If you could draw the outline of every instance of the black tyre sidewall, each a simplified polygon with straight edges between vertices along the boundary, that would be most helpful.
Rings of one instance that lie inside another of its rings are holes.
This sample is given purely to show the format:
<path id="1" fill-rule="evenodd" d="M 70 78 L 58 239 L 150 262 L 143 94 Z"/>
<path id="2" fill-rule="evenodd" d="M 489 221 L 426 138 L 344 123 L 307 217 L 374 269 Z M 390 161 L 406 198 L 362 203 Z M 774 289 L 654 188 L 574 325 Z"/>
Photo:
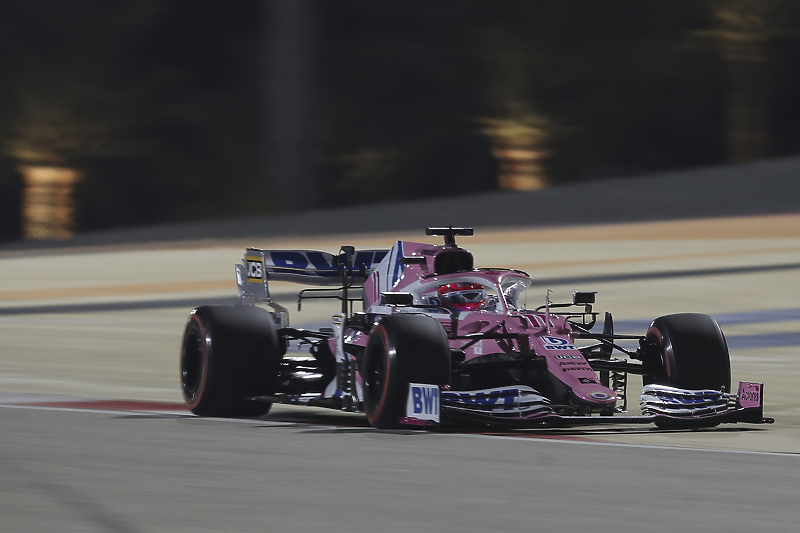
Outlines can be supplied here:
<path id="1" fill-rule="evenodd" d="M 384 317 L 370 334 L 364 358 L 364 367 L 361 372 L 364 384 L 364 410 L 370 423 L 376 427 L 385 429 L 398 427 L 406 405 L 409 383 L 423 383 L 441 385 L 449 384 L 451 371 L 449 345 L 444 329 L 438 321 L 426 315 L 396 314 Z M 375 384 L 375 371 L 384 375 L 379 388 Z"/>
<path id="2" fill-rule="evenodd" d="M 706 389 L 730 391 L 731 379 L 729 354 L 726 341 L 722 332 L 715 320 L 708 315 L 693 313 L 683 313 L 660 317 L 654 320 L 646 335 L 647 340 L 657 343 L 660 347 L 661 363 L 658 374 L 651 380 L 656 383 L 691 390 Z"/>
<path id="3" fill-rule="evenodd" d="M 209 348 L 204 321 L 194 312 L 189 316 L 183 335 L 180 364 L 182 393 L 187 405 L 192 412 L 203 411 L 203 404 L 209 402 L 208 384 L 209 376 Z"/>
<path id="4" fill-rule="evenodd" d="M 396 350 L 394 348 L 394 339 L 390 339 L 386 326 L 382 323 L 375 327 L 370 336 L 365 354 L 363 374 L 364 382 L 364 410 L 369 421 L 373 426 L 381 428 L 395 427 L 401 415 L 405 400 L 401 399 L 400 380 L 398 374 Z"/>
<path id="5" fill-rule="evenodd" d="M 279 338 L 272 316 L 265 309 L 249 306 L 203 306 L 194 310 L 188 319 L 182 343 L 181 358 L 181 376 L 184 398 L 192 412 L 201 416 L 260 416 L 269 411 L 270 403 L 250 401 L 249 398 L 274 394 L 277 384 L 281 353 Z M 200 369 L 196 388 L 186 381 L 185 369 L 194 365 Z M 195 345 L 198 338 L 199 346 Z"/>

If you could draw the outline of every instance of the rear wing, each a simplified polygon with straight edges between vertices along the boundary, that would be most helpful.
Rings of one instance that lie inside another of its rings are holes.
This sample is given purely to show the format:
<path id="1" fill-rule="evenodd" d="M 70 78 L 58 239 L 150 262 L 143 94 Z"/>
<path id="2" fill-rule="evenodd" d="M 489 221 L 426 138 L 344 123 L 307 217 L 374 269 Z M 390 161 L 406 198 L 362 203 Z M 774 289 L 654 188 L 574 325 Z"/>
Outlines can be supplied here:
<path id="1" fill-rule="evenodd" d="M 366 250 L 356 251 L 349 247 L 343 247 L 343 251 L 337 255 L 326 252 L 302 250 L 265 250 L 250 248 L 246 250 L 241 264 L 236 265 L 236 275 L 240 298 L 248 304 L 255 301 L 272 302 L 269 292 L 268 281 L 281 281 L 301 283 L 314 286 L 342 286 L 343 280 L 340 265 L 345 265 L 347 286 L 362 286 L 368 273 L 388 254 L 388 250 Z M 351 264 L 348 268 L 348 256 Z"/>

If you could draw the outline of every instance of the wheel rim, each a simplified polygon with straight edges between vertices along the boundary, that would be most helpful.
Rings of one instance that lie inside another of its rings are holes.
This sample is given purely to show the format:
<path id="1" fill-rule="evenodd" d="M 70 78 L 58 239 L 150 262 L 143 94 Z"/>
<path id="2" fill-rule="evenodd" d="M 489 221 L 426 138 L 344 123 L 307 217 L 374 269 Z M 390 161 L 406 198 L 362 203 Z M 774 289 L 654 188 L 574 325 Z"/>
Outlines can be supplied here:
<path id="1" fill-rule="evenodd" d="M 203 369 L 203 348 L 199 328 L 193 327 L 187 333 L 182 352 L 181 359 L 181 371 L 183 391 L 188 401 L 191 402 L 196 399 L 200 389 L 202 381 Z"/>

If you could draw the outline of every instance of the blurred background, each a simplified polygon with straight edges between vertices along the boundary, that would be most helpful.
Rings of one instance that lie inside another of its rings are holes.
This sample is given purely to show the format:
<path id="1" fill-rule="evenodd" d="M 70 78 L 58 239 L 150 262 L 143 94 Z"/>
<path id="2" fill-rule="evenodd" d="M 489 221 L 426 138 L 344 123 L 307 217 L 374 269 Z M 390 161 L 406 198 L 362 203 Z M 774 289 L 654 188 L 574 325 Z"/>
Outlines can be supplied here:
<path id="1" fill-rule="evenodd" d="M 0 4 L 0 240 L 65 238 L 77 232 L 175 222 L 292 213 L 319 208 L 502 190 L 534 190 L 577 182 L 800 154 L 800 7 L 790 0 L 680 0 L 653 2 L 428 0 L 424 2 L 353 0 L 238 0 L 226 2 L 206 0 L 6 0 Z"/>

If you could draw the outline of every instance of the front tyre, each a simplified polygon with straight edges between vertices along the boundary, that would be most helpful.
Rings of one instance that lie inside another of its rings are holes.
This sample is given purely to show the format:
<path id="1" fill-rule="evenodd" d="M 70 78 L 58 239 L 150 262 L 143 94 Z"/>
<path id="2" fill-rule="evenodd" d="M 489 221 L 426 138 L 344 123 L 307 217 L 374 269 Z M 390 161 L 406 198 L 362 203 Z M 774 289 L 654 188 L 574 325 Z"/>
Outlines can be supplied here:
<path id="1" fill-rule="evenodd" d="M 267 396 L 275 393 L 282 352 L 278 334 L 271 314 L 260 307 L 238 305 L 234 306 L 215 305 L 199 307 L 193 310 L 187 321 L 182 342 L 180 361 L 182 392 L 189 409 L 198 416 L 241 417 L 250 416 L 261 416 L 267 413 L 271 407 L 270 403 L 251 400 L 255 396 Z"/>
<path id="2" fill-rule="evenodd" d="M 364 386 L 364 410 L 370 424 L 376 428 L 387 429 L 398 427 L 405 408 L 409 383 L 423 383 L 440 385 L 449 384 L 451 371 L 450 351 L 447 336 L 441 324 L 430 316 L 414 314 L 392 314 L 384 317 L 370 334 L 363 359 L 362 375 Z"/>
<path id="3" fill-rule="evenodd" d="M 657 346 L 661 360 L 655 364 L 651 382 L 679 388 L 695 390 L 700 389 L 723 390 L 730 392 L 731 381 L 730 360 L 728 349 L 724 336 L 716 321 L 708 315 L 693 313 L 684 313 L 664 316 L 653 321 L 646 335 L 646 340 Z"/>
<path id="4" fill-rule="evenodd" d="M 683 313 L 664 316 L 654 320 L 646 335 L 646 339 L 658 352 L 659 358 L 650 363 L 653 369 L 652 375 L 643 377 L 646 382 L 692 390 L 706 389 L 729 392 L 731 383 L 730 359 L 726 341 L 723 334 L 716 321 L 708 315 L 692 313 Z M 677 421 L 659 420 L 654 423 L 661 429 L 672 429 L 708 427 L 715 427 L 720 422 L 710 421 L 702 425 L 695 422 L 688 424 Z"/>

